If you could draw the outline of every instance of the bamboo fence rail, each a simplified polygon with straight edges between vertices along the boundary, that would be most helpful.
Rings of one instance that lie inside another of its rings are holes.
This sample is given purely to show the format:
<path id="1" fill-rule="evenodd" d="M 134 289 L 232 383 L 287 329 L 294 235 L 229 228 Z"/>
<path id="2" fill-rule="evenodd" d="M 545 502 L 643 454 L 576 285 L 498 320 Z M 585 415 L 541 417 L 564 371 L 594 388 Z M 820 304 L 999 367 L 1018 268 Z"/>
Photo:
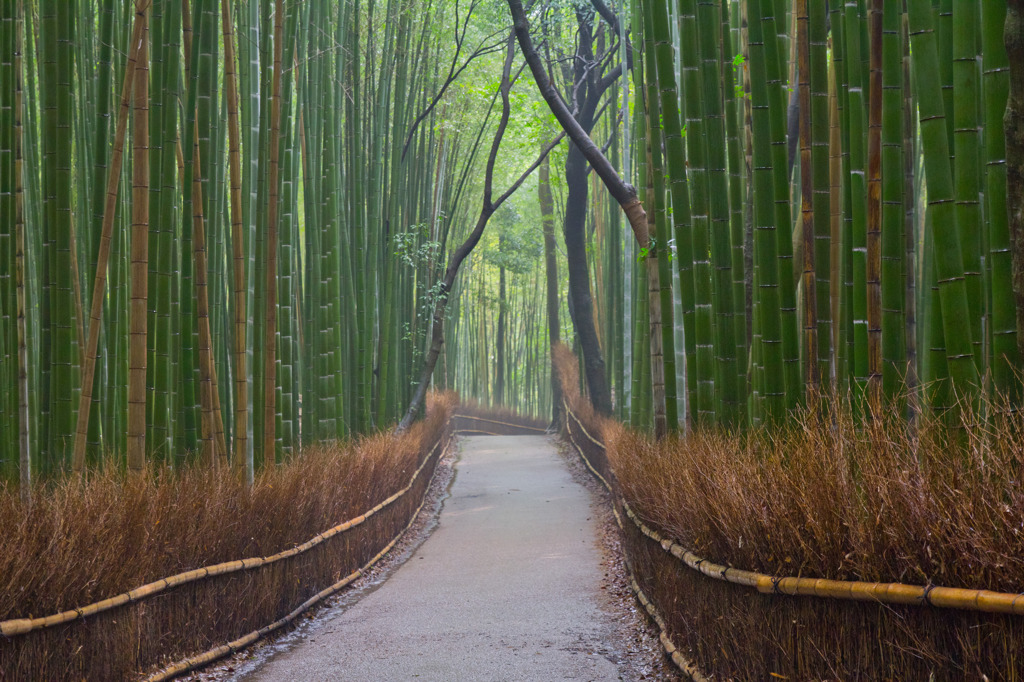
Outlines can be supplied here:
<path id="1" fill-rule="evenodd" d="M 44 617 L 15 619 L 0 622 L 0 633 L 5 637 L 12 637 L 47 628 L 92 616 L 126 604 L 138 602 L 179 586 L 203 579 L 263 567 L 305 553 L 333 537 L 357 527 L 404 496 L 413 486 L 439 447 L 446 440 L 443 435 L 430 450 L 406 487 L 392 495 L 369 510 L 358 516 L 335 526 L 303 543 L 292 548 L 266 557 L 256 557 L 220 563 L 195 569 L 158 580 L 92 604 Z"/>
<path id="2" fill-rule="evenodd" d="M 955 588 L 931 585 L 914 585 L 895 583 L 848 581 L 795 577 L 780 577 L 738 569 L 718 564 L 701 557 L 646 525 L 635 513 L 624 499 L 620 495 L 618 501 L 628 518 L 645 535 L 690 568 L 715 579 L 756 589 L 759 593 L 817 597 L 857 601 L 869 601 L 885 604 L 917 605 L 1024 616 L 1024 594 L 1004 593 L 981 589 Z M 612 490 L 606 478 L 596 471 L 573 438 L 573 429 L 567 428 L 571 441 L 588 467 L 608 489 Z M 576 424 L 583 435 L 599 448 L 606 449 L 603 444 L 587 432 L 583 424 L 566 405 L 566 412 Z"/>
<path id="3" fill-rule="evenodd" d="M 453 416 L 453 420 L 460 419 L 465 419 L 472 420 L 514 428 L 536 432 L 545 435 L 548 431 L 544 428 L 521 424 L 514 424 L 492 419 L 469 415 L 457 414 Z M 466 429 L 455 429 L 462 432 Z"/>
<path id="4" fill-rule="evenodd" d="M 145 678 L 145 682 L 161 682 L 172 679 L 235 653 L 265 636 L 287 625 L 304 612 L 324 599 L 336 593 L 362 576 L 392 549 L 414 523 L 425 503 L 426 497 L 424 497 L 404 528 L 379 552 L 363 566 L 308 599 L 285 616 L 261 628 L 229 642 L 192 657 L 184 659 Z M 424 463 L 430 460 L 429 454 Z"/>
<path id="5" fill-rule="evenodd" d="M 667 625 L 654 604 L 643 591 L 634 576 L 627 555 L 626 564 L 630 579 L 630 587 L 636 597 L 659 629 L 659 639 L 665 652 L 671 659 L 675 665 L 695 682 L 705 682 L 710 679 L 701 672 L 692 661 L 686 658 L 670 638 Z M 612 499 L 611 509 L 617 525 L 623 530 L 623 521 L 615 505 L 616 494 L 609 482 L 591 463 L 573 439 L 569 420 L 565 420 L 566 428 L 572 444 L 577 450 L 584 464 L 608 492 Z M 594 444 L 604 448 L 602 444 L 591 436 L 564 402 L 565 413 L 578 423 L 581 432 Z"/>
<path id="6" fill-rule="evenodd" d="M 681 653 L 668 635 L 666 623 L 652 602 L 642 590 L 634 578 L 630 575 L 630 587 L 637 599 L 655 622 L 660 631 L 659 638 L 666 653 L 672 660 L 674 664 L 695 682 L 705 682 L 711 679 L 703 674 L 694 664 Z"/>

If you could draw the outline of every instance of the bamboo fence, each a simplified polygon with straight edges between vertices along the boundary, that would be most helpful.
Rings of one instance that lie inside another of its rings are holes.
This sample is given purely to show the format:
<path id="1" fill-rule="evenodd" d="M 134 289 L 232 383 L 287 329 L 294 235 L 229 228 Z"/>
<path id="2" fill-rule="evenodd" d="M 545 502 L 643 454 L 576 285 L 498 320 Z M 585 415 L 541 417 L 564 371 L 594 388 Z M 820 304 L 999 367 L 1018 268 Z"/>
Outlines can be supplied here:
<path id="1" fill-rule="evenodd" d="M 404 528 L 382 549 L 368 562 L 340 580 L 309 598 L 285 616 L 261 628 L 229 642 L 192 657 L 188 657 L 145 678 L 146 682 L 161 682 L 175 678 L 237 652 L 269 634 L 289 624 L 308 609 L 352 583 L 363 575 L 390 551 L 414 523 L 426 501 L 424 497 Z M 424 463 L 430 460 L 429 456 Z"/>
<path id="2" fill-rule="evenodd" d="M 154 674 L 153 679 L 168 679 L 221 658 L 291 623 L 304 611 L 355 581 L 392 549 L 418 515 L 440 454 L 447 450 L 455 434 L 449 424 L 430 448 L 424 447 L 419 466 L 401 490 L 357 516 L 335 526 L 290 549 L 269 556 L 249 558 L 206 566 L 155 581 L 93 604 L 39 618 L 21 618 L 0 622 L 0 679 L 9 673 L 16 679 L 31 670 L 48 679 L 80 679 L 84 676 L 108 679 L 132 677 L 156 664 L 167 665 L 170 660 L 210 646 L 219 634 L 230 642 L 196 655 L 191 655 Z M 276 582 L 297 571 L 289 589 L 258 600 L 260 604 L 236 613 L 230 605 L 210 615 L 210 622 L 196 628 L 192 635 L 178 637 L 180 627 L 193 627 L 197 613 L 206 613 L 201 605 L 212 594 L 221 601 L 225 589 L 261 590 L 252 581 Z M 321 565 L 331 537 L 344 542 L 343 554 L 352 558 L 343 560 L 339 570 Z M 171 599 L 172 594 L 185 594 L 171 589 L 191 584 L 199 592 Z M 233 621 L 247 629 L 223 628 L 225 617 Z M 301 568 L 279 562 L 301 556 Z M 126 612 L 113 609 L 147 602 Z M 59 651 L 68 646 L 74 649 L 66 659 Z M 330 586 L 312 593 L 317 584 Z M 275 618 L 259 629 L 249 629 Z M 106 623 L 114 626 L 109 632 L 104 629 Z M 78 623 L 73 631 L 66 627 Z M 286 568 L 268 568 L 275 564 Z M 217 576 L 217 581 L 205 580 Z"/>
<path id="3" fill-rule="evenodd" d="M 361 515 L 339 524 L 295 547 L 266 557 L 254 557 L 202 567 L 157 580 L 112 597 L 91 604 L 44 617 L 15 619 L 0 622 L 0 634 L 9 638 L 96 615 L 123 605 L 139 602 L 176 587 L 207 578 L 261 568 L 304 553 L 339 534 L 343 533 L 361 525 L 373 516 L 403 497 L 413 486 L 446 438 L 442 437 L 431 449 L 411 478 L 408 485 Z"/>
<path id="4" fill-rule="evenodd" d="M 522 424 L 515 424 L 493 419 L 471 415 L 457 414 L 453 416 L 453 429 L 459 433 L 472 433 L 486 435 L 543 435 L 547 433 L 546 428 Z M 502 427 L 489 431 L 484 428 L 469 428 L 469 425 L 461 425 L 459 420 L 470 420 L 487 425 Z"/>
<path id="5" fill-rule="evenodd" d="M 872 602 L 882 605 L 926 606 L 1013 615 L 1024 615 L 1024 594 L 1004 593 L 981 589 L 954 588 L 932 585 L 833 580 L 787 576 L 774 576 L 718 564 L 692 552 L 643 522 L 613 487 L 614 476 L 606 462 L 595 466 L 584 450 L 593 448 L 600 451 L 596 458 L 604 458 L 605 445 L 589 431 L 565 402 L 566 434 L 586 466 L 612 495 L 616 521 L 622 529 L 623 523 L 617 507 L 621 507 L 626 517 L 642 534 L 687 567 L 710 578 L 753 589 L 764 595 L 810 596 L 825 599 Z M 666 652 L 681 670 L 695 680 L 706 679 L 678 650 L 669 637 L 665 622 L 636 584 L 633 589 L 641 603 L 656 622 L 661 632 L 660 637 Z"/>

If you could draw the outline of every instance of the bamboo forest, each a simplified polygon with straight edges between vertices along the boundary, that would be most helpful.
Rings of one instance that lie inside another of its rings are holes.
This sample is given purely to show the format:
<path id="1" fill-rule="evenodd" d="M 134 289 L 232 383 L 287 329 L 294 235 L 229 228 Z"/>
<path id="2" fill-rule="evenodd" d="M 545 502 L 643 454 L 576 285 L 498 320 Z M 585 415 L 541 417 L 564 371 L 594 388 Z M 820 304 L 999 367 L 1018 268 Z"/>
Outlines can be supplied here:
<path id="1" fill-rule="evenodd" d="M 517 451 L 555 442 L 608 512 L 625 595 L 658 656 L 607 679 L 1024 679 L 1024 534 L 1024 0 L 3 0 L 0 17 L 0 679 L 168 679 L 233 654 L 365 574 L 431 508 L 444 470 L 471 464 L 477 438 Z M 407 679 L 323 668 L 312 678 Z M 467 669 L 431 679 L 493 679 Z M 535 679 L 561 679 L 553 661 Z"/>

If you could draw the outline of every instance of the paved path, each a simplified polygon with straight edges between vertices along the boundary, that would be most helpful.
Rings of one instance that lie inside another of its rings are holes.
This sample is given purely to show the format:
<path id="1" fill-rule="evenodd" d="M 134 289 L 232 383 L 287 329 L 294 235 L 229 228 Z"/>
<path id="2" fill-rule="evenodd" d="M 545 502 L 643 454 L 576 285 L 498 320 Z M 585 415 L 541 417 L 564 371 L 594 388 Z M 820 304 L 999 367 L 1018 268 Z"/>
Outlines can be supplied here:
<path id="1" fill-rule="evenodd" d="M 490 681 L 619 680 L 612 626 L 602 608 L 600 554 L 587 491 L 575 483 L 547 436 L 487 437 L 465 438 L 450 498 L 445 501 L 437 529 L 382 586 L 313 631 L 306 641 L 270 659 L 250 680 L 435 681 Z"/>

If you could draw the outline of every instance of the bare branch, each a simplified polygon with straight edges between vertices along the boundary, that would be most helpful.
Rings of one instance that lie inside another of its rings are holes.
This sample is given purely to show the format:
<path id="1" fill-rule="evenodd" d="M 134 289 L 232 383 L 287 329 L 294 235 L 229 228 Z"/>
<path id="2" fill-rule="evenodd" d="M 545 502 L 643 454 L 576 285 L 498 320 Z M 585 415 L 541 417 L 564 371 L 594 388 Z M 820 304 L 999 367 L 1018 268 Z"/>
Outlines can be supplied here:
<path id="1" fill-rule="evenodd" d="M 507 26 L 497 30 L 486 36 L 461 65 L 457 67 L 471 14 L 476 5 L 475 1 L 467 11 L 459 31 L 457 18 L 455 36 L 456 48 L 446 79 L 427 107 L 420 113 L 411 125 L 403 146 L 401 157 L 403 161 L 415 132 L 424 119 L 431 113 L 451 85 L 472 62 L 479 57 L 496 52 L 505 44 L 505 40 L 491 43 L 490 39 L 507 29 Z M 456 17 L 458 17 L 458 6 L 456 2 Z"/>

